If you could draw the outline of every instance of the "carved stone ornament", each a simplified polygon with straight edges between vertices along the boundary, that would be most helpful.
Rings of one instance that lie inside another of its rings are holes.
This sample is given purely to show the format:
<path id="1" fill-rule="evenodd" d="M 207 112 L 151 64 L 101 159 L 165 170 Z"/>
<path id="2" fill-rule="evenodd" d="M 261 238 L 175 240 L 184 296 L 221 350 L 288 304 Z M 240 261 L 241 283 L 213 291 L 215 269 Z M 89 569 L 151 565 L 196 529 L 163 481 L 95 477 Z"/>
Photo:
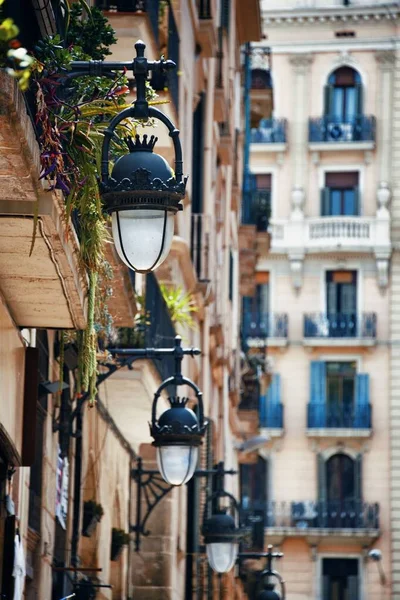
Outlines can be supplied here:
<path id="1" fill-rule="evenodd" d="M 303 188 L 299 187 L 294 187 L 292 191 L 291 197 L 292 201 L 292 216 L 302 217 L 304 216 L 303 209 L 304 204 L 305 196 Z"/>
<path id="2" fill-rule="evenodd" d="M 377 194 L 378 210 L 383 209 L 388 209 L 388 205 L 390 200 L 391 194 L 388 183 L 384 181 L 383 181 L 379 183 L 379 188 L 378 186 Z"/>
<path id="3" fill-rule="evenodd" d="M 385 258 L 376 258 L 377 275 L 377 279 L 378 285 L 381 290 L 385 290 L 387 288 L 388 284 L 389 263 L 389 259 Z"/>
<path id="4" fill-rule="evenodd" d="M 303 274 L 303 260 L 300 258 L 290 258 L 290 268 L 292 279 L 292 283 L 294 288 L 296 292 L 299 292 L 302 286 Z"/>
<path id="5" fill-rule="evenodd" d="M 383 50 L 375 53 L 375 58 L 381 70 L 392 70 L 395 64 L 396 59 L 396 55 L 395 51 L 391 50 Z"/>
<path id="6" fill-rule="evenodd" d="M 296 54 L 290 55 L 289 60 L 290 64 L 292 65 L 295 72 L 299 74 L 306 74 L 308 71 L 315 57 L 311 54 L 307 54 L 303 53 L 304 54 Z"/>

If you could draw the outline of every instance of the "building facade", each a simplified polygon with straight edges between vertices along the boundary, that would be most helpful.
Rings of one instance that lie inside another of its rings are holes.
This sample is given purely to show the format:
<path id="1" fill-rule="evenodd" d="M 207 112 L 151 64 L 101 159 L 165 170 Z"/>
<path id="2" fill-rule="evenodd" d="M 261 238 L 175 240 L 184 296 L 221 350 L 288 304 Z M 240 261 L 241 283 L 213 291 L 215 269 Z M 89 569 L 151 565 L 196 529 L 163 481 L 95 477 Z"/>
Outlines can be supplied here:
<path id="1" fill-rule="evenodd" d="M 87 323 L 88 279 L 79 262 L 79 228 L 66 221 L 64 199 L 61 191 L 48 190 L 41 179 L 34 102 L 20 92 L 15 81 L 1 70 L 1 163 L 0 223 L 2 244 L 0 273 L 1 307 L 0 332 L 2 386 L 0 408 L 0 589 L 4 599 L 13 597 L 14 538 L 21 540 L 26 560 L 25 597 L 31 600 L 59 600 L 75 591 L 76 597 L 115 600 L 141 598 L 241 597 L 242 587 L 232 574 L 219 581 L 207 566 L 200 530 L 207 496 L 212 488 L 212 477 L 169 492 L 153 511 L 146 525 L 147 536 L 141 536 L 139 553 L 136 544 L 138 486 L 136 476 L 140 456 L 146 469 L 156 469 L 155 453 L 148 430 L 152 398 L 161 381 L 171 374 L 173 363 L 145 360 L 135 362 L 132 369 L 120 369 L 99 386 L 96 406 L 90 410 L 77 393 L 77 346 L 67 334 L 63 351 L 60 330 L 83 330 Z M 223 2 L 126 2 L 96 2 L 113 27 L 119 40 L 111 48 L 111 60 L 131 60 L 137 39 L 145 40 L 147 57 L 157 59 L 162 53 L 179 65 L 167 81 L 151 81 L 164 110 L 181 131 L 185 171 L 189 176 L 188 192 L 177 220 L 170 256 L 155 274 L 132 276 L 109 244 L 106 253 L 113 270 L 113 295 L 108 302 L 116 333 L 109 345 L 172 347 L 176 333 L 182 335 L 184 345 L 201 347 L 202 356 L 183 360 L 183 372 L 203 389 L 206 415 L 210 423 L 198 466 L 210 469 L 221 459 L 229 469 L 237 467 L 235 441 L 243 435 L 238 417 L 240 348 L 238 343 L 239 301 L 237 286 L 239 274 L 238 216 L 242 173 L 242 114 L 239 46 L 261 38 L 259 3 Z M 30 50 L 46 35 L 60 31 L 58 3 L 25 2 L 6 3 L 5 11 L 19 26 L 21 43 Z M 190 292 L 195 309 L 193 330 L 172 321 L 159 286 Z M 157 149 L 168 161 L 173 159 L 171 139 L 159 128 Z M 110 368 L 108 354 L 99 348 L 99 379 Z M 238 477 L 226 478 L 226 490 L 239 495 Z M 114 553 L 118 534 L 130 534 L 130 541 Z M 34 219 L 39 219 L 35 245 L 30 255 Z M 142 515 L 148 505 L 142 494 Z M 145 314 L 146 327 L 137 327 Z"/>
<path id="2" fill-rule="evenodd" d="M 245 178 L 241 233 L 241 258 L 253 272 L 242 281 L 242 334 L 247 353 L 262 357 L 272 376 L 267 392 L 260 386 L 243 398 L 241 408 L 249 417 L 259 401 L 259 431 L 270 438 L 258 452 L 248 457 L 242 468 L 242 499 L 251 511 L 267 505 L 263 513 L 266 541 L 277 544 L 286 555 L 279 569 L 285 577 L 289 597 L 298 600 L 396 598 L 398 594 L 397 507 L 397 399 L 396 204 L 397 182 L 396 151 L 397 111 L 396 106 L 398 5 L 378 2 L 275 2 L 265 0 L 262 4 L 264 42 L 251 46 L 248 78 L 251 102 L 248 114 L 249 156 Z M 381 560 L 373 561 L 368 553 L 375 548 L 381 550 Z"/>

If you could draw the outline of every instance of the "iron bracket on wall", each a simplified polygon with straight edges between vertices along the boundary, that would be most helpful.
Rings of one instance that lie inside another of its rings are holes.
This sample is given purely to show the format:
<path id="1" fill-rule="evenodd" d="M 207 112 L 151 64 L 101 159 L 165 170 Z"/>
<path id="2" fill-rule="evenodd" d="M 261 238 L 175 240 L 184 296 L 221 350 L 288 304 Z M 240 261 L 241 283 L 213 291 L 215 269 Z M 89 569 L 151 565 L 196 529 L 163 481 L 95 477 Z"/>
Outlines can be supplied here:
<path id="1" fill-rule="evenodd" d="M 147 522 L 153 510 L 159 503 L 171 490 L 178 486 L 168 485 L 157 470 L 143 468 L 143 461 L 141 457 L 137 457 L 137 467 L 131 470 L 131 477 L 136 483 L 137 492 L 136 499 L 136 523 L 130 525 L 130 532 L 135 533 L 135 551 L 139 553 L 141 545 L 141 536 L 147 537 L 152 532 L 146 528 Z M 210 475 L 215 475 L 217 482 L 217 488 L 220 489 L 219 481 L 223 481 L 224 475 L 236 475 L 237 471 L 224 469 L 224 463 L 220 462 L 214 469 L 206 470 L 199 470 L 195 471 L 194 476 L 199 477 L 207 477 Z"/>

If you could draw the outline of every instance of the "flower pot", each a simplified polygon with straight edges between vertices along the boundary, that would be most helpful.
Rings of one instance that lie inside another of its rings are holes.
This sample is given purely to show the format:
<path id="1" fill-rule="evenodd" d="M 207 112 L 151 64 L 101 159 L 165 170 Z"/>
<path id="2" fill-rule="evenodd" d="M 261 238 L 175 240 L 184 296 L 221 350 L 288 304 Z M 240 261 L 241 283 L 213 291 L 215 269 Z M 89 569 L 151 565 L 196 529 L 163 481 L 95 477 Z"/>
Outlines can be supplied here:
<path id="1" fill-rule="evenodd" d="M 86 537 L 90 537 L 95 530 L 97 524 L 100 520 L 97 515 L 95 515 L 92 511 L 84 510 L 83 519 L 82 531 L 82 535 Z"/>

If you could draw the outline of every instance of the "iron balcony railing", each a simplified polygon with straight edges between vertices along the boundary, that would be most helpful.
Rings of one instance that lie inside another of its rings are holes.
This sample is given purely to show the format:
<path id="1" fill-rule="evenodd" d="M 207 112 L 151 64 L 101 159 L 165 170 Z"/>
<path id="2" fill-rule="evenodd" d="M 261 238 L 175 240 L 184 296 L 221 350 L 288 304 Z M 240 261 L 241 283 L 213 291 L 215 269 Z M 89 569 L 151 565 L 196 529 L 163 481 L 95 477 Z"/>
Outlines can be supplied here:
<path id="1" fill-rule="evenodd" d="M 262 143 L 266 144 L 275 143 L 286 143 L 287 139 L 286 131 L 287 127 L 287 123 L 286 119 L 263 119 L 260 123 L 258 129 L 251 129 L 251 143 Z"/>
<path id="2" fill-rule="evenodd" d="M 197 274 L 198 280 L 201 282 L 210 282 L 212 279 L 211 264 L 211 245 L 213 238 L 212 215 L 200 214 L 192 214 L 191 221 L 191 258 Z"/>
<path id="3" fill-rule="evenodd" d="M 371 404 L 358 405 L 351 402 L 348 407 L 344 404 L 334 403 L 336 404 L 312 403 L 308 403 L 307 425 L 309 429 L 322 428 L 335 428 L 358 429 L 371 429 L 372 418 L 371 420 L 372 411 Z"/>
<path id="4" fill-rule="evenodd" d="M 342 529 L 347 530 L 352 529 L 379 530 L 379 503 L 365 503 L 360 500 L 334 500 L 330 501 L 267 502 L 265 523 L 266 527 L 287 529 L 294 528 L 298 530 L 317 529 L 335 530 Z"/>
<path id="5" fill-rule="evenodd" d="M 158 44 L 159 36 L 159 20 L 160 4 L 161 0 L 97 0 L 95 5 L 104 10 L 112 12 L 119 12 L 136 13 L 147 12 L 155 39 Z"/>
<path id="6" fill-rule="evenodd" d="M 203 20 L 207 20 L 212 18 L 212 4 L 211 0 L 197 0 L 197 5 L 198 15 L 199 19 Z"/>
<path id="7" fill-rule="evenodd" d="M 309 142 L 327 142 L 331 143 L 340 142 L 371 142 L 375 141 L 376 120 L 374 116 L 368 116 L 362 115 L 354 117 L 350 119 L 339 119 L 335 117 L 327 115 L 320 118 L 311 118 L 309 121 Z"/>
<path id="8" fill-rule="evenodd" d="M 279 429 L 283 429 L 283 407 L 282 403 L 276 403 L 270 402 L 266 396 L 261 396 L 259 404 L 259 426 L 263 428 Z"/>
<path id="9" fill-rule="evenodd" d="M 288 334 L 288 316 L 284 313 L 264 313 L 259 311 L 252 313 L 248 312 L 243 315 L 242 324 L 242 330 L 244 339 L 260 337 L 263 338 L 269 337 L 276 338 L 287 338 Z"/>
<path id="10" fill-rule="evenodd" d="M 244 192 L 242 206 L 242 224 L 249 225 L 255 225 L 259 232 L 268 232 L 269 221 L 271 213 L 271 189 L 260 189 L 258 190 Z"/>
<path id="11" fill-rule="evenodd" d="M 334 313 L 330 314 L 318 313 L 312 313 L 304 315 L 304 338 L 349 338 L 356 337 L 366 339 L 375 339 L 377 330 L 377 317 L 376 313 L 364 313 L 360 314 L 354 313 Z"/>

